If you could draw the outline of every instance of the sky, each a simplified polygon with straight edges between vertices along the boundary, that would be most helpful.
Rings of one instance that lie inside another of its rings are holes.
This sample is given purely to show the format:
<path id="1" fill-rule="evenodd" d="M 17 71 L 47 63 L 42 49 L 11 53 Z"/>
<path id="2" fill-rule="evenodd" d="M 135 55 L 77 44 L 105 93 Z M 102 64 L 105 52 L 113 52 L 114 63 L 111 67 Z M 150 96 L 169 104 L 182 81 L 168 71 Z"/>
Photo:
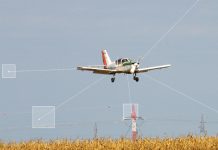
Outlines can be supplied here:
<path id="1" fill-rule="evenodd" d="M 94 125 L 96 121 L 99 137 L 107 137 L 118 138 L 122 136 L 130 137 L 129 127 L 130 121 L 122 121 L 123 103 L 139 103 L 139 114 L 144 120 L 139 121 L 139 134 L 144 137 L 163 137 L 168 136 L 172 137 L 190 134 L 199 134 L 200 116 L 204 114 L 208 135 L 216 135 L 218 131 L 217 127 L 218 121 L 218 104 L 217 100 L 218 94 L 217 80 L 218 48 L 218 6 L 216 0 L 200 0 L 190 12 L 171 30 L 173 26 L 187 11 L 196 1 L 192 0 L 155 0 L 131 1 L 127 0 L 113 1 L 103 1 L 97 0 L 89 1 L 55 0 L 39 1 L 27 0 L 0 0 L 0 64 L 16 64 L 17 72 L 17 79 L 0 79 L 0 139 L 6 141 L 16 141 L 34 139 L 51 139 L 64 138 L 77 139 L 92 138 L 94 134 Z M 145 54 L 149 52 L 141 63 L 140 67 L 145 67 L 166 64 L 172 64 L 171 68 L 151 72 L 139 75 L 140 79 L 139 83 L 134 82 L 131 75 L 117 75 L 115 84 L 110 82 L 111 76 L 96 75 L 89 72 L 81 72 L 76 70 L 38 71 L 53 69 L 74 68 L 81 65 L 102 65 L 101 54 L 101 49 L 107 49 L 112 60 L 124 57 L 132 58 L 136 60 Z M 56 119 L 56 129 L 32 129 L 32 106 L 55 106 L 59 108 L 55 111 Z M 18 72 L 23 70 L 39 70 L 35 71 Z M 128 82 L 131 88 L 128 89 Z"/>

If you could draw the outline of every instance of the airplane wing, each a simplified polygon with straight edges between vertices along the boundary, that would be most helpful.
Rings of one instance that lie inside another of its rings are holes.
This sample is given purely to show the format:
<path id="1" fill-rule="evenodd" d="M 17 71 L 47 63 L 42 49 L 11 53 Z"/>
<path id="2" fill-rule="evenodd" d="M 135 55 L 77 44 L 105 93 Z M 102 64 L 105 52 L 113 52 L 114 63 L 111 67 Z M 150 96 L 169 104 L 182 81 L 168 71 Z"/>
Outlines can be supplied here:
<path id="1" fill-rule="evenodd" d="M 112 74 L 119 73 L 115 70 L 109 69 L 100 68 L 96 67 L 77 67 L 77 70 L 86 71 L 92 71 L 93 73 L 100 74 Z"/>
<path id="2" fill-rule="evenodd" d="M 160 66 L 150 67 L 139 69 L 136 70 L 136 73 L 142 73 L 154 70 L 159 69 L 167 68 L 171 66 L 172 65 L 164 65 Z"/>

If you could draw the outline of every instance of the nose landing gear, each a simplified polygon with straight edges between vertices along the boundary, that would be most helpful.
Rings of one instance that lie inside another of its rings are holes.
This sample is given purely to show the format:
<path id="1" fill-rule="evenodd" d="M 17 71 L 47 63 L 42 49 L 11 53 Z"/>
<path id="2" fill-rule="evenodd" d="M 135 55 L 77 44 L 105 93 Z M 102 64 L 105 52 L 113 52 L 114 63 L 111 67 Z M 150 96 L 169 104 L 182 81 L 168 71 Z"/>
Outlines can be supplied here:
<path id="1" fill-rule="evenodd" d="M 139 82 L 139 77 L 135 76 L 137 75 L 135 73 L 133 79 L 134 80 L 137 82 Z"/>

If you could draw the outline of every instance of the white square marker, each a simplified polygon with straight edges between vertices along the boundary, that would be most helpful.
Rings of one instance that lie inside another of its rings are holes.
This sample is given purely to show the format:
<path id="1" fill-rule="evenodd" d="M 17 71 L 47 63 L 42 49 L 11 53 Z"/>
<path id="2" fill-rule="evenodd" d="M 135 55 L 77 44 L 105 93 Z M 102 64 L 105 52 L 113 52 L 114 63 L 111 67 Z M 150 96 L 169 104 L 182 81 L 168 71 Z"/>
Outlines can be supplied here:
<path id="1" fill-rule="evenodd" d="M 16 64 L 2 64 L 2 78 L 16 78 Z"/>
<path id="2" fill-rule="evenodd" d="M 130 120 L 132 115 L 133 111 L 135 111 L 137 118 L 139 116 L 138 109 L 138 104 L 134 104 L 131 103 L 127 104 L 123 104 L 123 120 Z"/>
<path id="3" fill-rule="evenodd" d="M 32 106 L 32 128 L 55 128 L 55 106 Z"/>

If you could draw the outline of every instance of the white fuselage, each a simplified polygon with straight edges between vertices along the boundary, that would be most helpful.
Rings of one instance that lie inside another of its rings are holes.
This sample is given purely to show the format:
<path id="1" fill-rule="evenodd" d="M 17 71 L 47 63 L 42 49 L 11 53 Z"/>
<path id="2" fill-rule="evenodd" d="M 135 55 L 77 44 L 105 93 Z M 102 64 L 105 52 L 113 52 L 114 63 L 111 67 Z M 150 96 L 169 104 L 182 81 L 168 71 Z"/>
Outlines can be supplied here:
<path id="1" fill-rule="evenodd" d="M 129 74 L 131 74 L 135 73 L 136 68 L 137 68 L 140 66 L 136 63 L 135 63 L 128 59 L 120 59 L 114 62 L 110 62 L 112 63 L 105 67 L 108 69 L 112 69 L 115 70 Z M 124 60 L 126 60 L 125 62 L 121 62 Z"/>

